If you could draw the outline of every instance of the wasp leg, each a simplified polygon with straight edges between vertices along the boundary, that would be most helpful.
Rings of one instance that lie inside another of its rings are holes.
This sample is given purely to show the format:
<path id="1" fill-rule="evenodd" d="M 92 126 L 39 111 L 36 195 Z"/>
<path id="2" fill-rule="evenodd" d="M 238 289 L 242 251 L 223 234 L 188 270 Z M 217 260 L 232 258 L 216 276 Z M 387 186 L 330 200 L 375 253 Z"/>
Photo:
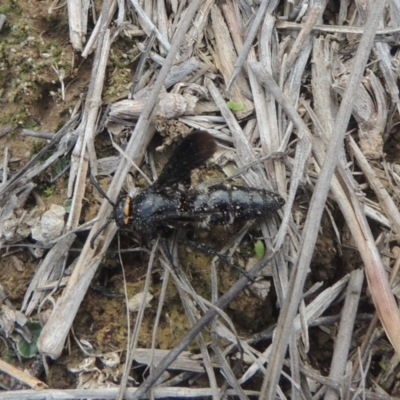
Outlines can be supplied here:
<path id="1" fill-rule="evenodd" d="M 246 277 L 249 281 L 254 282 L 254 279 L 242 268 L 230 262 L 227 256 L 224 255 L 219 253 L 215 250 L 210 247 L 200 244 L 194 241 L 187 238 L 186 237 L 186 242 L 192 247 L 206 254 L 216 256 L 222 261 L 232 268 L 237 270 L 241 274 Z"/>
<path id="2" fill-rule="evenodd" d="M 173 260 L 173 256 L 172 255 L 169 247 L 168 240 L 165 238 L 161 238 L 161 242 L 163 250 L 174 271 L 178 276 L 179 272 L 179 271 Z"/>
<path id="3" fill-rule="evenodd" d="M 110 223 L 113 220 L 109 219 L 102 225 L 92 237 L 90 241 L 90 245 L 91 249 L 94 249 L 95 245 L 95 242 L 98 237 Z"/>

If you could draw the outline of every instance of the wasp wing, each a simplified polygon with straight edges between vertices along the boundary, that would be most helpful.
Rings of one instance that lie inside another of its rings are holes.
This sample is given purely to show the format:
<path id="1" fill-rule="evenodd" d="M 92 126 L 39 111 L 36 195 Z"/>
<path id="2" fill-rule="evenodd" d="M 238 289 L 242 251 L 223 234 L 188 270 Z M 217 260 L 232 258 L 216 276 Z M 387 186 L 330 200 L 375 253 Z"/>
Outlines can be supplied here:
<path id="1" fill-rule="evenodd" d="M 216 150 L 217 146 L 215 141 L 211 134 L 206 131 L 196 130 L 184 138 L 180 144 L 178 145 L 163 169 L 158 179 L 153 186 L 160 188 L 176 184 L 190 177 L 190 173 L 192 170 L 201 166 L 213 155 Z"/>

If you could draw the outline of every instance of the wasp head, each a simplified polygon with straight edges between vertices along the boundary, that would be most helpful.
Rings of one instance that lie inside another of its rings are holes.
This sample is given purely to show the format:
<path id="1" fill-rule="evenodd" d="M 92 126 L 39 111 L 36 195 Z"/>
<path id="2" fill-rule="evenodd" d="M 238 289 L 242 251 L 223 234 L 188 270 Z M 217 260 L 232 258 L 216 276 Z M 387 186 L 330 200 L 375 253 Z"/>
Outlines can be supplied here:
<path id="1" fill-rule="evenodd" d="M 130 222 L 132 218 L 132 198 L 129 196 L 121 196 L 118 200 L 114 207 L 114 218 L 116 223 L 118 227 L 122 227 L 128 225 Z"/>

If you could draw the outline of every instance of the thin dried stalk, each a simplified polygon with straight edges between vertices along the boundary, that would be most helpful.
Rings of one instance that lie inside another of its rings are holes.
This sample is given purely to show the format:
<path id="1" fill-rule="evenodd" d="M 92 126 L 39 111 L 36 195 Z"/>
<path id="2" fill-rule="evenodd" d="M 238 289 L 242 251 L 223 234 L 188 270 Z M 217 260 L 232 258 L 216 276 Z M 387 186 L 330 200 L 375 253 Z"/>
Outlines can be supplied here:
<path id="1" fill-rule="evenodd" d="M 214 31 L 215 39 L 214 59 L 226 82 L 228 82 L 232 75 L 237 57 L 228 29 L 219 9 L 214 5 L 211 9 L 211 14 L 212 26 Z M 250 89 L 244 77 L 241 73 L 238 73 L 237 77 L 231 89 L 230 94 L 231 101 L 243 105 L 243 110 L 235 112 L 235 115 L 240 119 L 245 117 L 253 111 L 253 104 L 244 96 L 242 92 L 249 92 Z"/>
<path id="2" fill-rule="evenodd" d="M 257 124 L 260 136 L 263 154 L 269 154 L 277 150 L 280 144 L 278 129 L 270 129 L 269 117 L 270 115 L 268 111 L 273 111 L 272 121 L 277 121 L 273 117 L 276 115 L 274 105 L 271 110 L 268 106 L 274 102 L 266 102 L 266 96 L 262 87 L 255 78 L 251 70 L 248 72 L 253 98 L 254 105 L 257 117 Z M 235 41 L 236 50 L 241 52 L 239 58 L 243 55 L 248 55 L 248 61 L 255 61 L 256 57 L 255 52 L 253 48 L 243 48 L 242 36 L 240 32 L 239 23 L 236 18 L 236 14 L 232 2 L 228 2 L 223 8 L 224 14 L 231 32 L 236 32 L 232 35 Z M 265 166 L 273 188 L 278 188 L 282 189 L 282 194 L 285 193 L 286 187 L 284 167 L 280 172 L 278 179 L 274 169 L 274 163 L 266 161 Z M 240 68 L 234 71 L 231 81 L 231 84 L 240 70 L 242 61 L 237 60 L 237 66 L 240 62 Z M 250 46 L 252 42 L 247 39 L 245 45 Z M 260 10 L 261 13 L 266 11 Z M 281 166 L 283 164 L 278 162 Z M 268 3 L 262 3 L 267 5 Z"/>
<path id="3" fill-rule="evenodd" d="M 67 222 L 66 229 L 69 230 L 78 226 L 86 184 L 86 180 L 89 160 L 89 156 L 92 162 L 92 174 L 96 176 L 97 170 L 95 162 L 96 158 L 93 146 L 97 123 L 98 114 L 101 106 L 101 98 L 110 46 L 110 32 L 106 30 L 102 44 L 95 61 L 95 66 L 92 73 L 88 96 L 85 106 L 86 113 L 80 126 L 77 130 L 81 133 L 71 159 L 71 166 L 68 193 L 71 197 L 72 185 L 74 187 L 70 214 Z"/>
<path id="4" fill-rule="evenodd" d="M 314 108 L 316 115 L 319 116 L 319 120 L 322 125 L 322 128 L 320 134 L 324 134 L 324 132 L 332 132 L 336 115 L 337 115 L 338 103 L 331 88 L 333 81 L 332 77 L 333 73 L 332 68 L 332 60 L 335 56 L 335 50 L 330 41 L 322 37 L 313 39 L 313 51 L 312 56 L 313 60 L 312 69 L 312 88 Z M 329 139 L 326 134 L 326 141 Z M 315 125 L 317 123 L 313 121 Z"/>
<path id="5" fill-rule="evenodd" d="M 8 147 L 5 147 L 3 155 L 3 168 L 2 181 L 2 185 L 3 185 L 7 182 L 8 174 L 8 168 L 9 156 L 9 152 Z"/>
<path id="6" fill-rule="evenodd" d="M 82 45 L 84 42 L 84 35 L 86 35 L 87 25 L 87 19 L 89 7 L 89 1 L 87 0 L 82 1 L 78 0 L 67 0 L 68 9 L 69 25 L 70 36 L 70 40 L 74 49 L 78 51 L 82 50 Z"/>
<path id="7" fill-rule="evenodd" d="M 224 376 L 226 380 L 224 394 L 226 393 L 227 386 L 228 384 L 235 389 L 237 396 L 242 400 L 248 400 L 248 398 L 244 391 L 241 387 L 235 376 L 234 372 L 233 372 L 231 367 L 228 363 L 221 349 L 221 347 L 218 343 L 218 338 L 215 333 L 213 336 L 213 342 L 212 347 L 217 358 L 221 366 Z M 219 398 L 221 398 L 222 394 L 221 392 Z"/>
<path id="8" fill-rule="evenodd" d="M 234 115 L 228 107 L 220 92 L 213 82 L 209 81 L 207 88 L 227 123 L 233 136 L 235 148 L 238 156 L 238 163 L 239 167 L 249 164 L 255 160 L 254 152 L 240 125 L 239 124 Z M 255 165 L 255 169 L 259 171 L 258 175 L 255 171 L 251 170 L 246 171 L 243 175 L 250 186 L 257 187 L 264 187 L 269 190 L 273 190 L 270 184 L 265 178 L 265 174 L 261 172 L 261 168 L 259 165 Z"/>
<path id="9" fill-rule="evenodd" d="M 376 312 L 369 325 L 364 337 L 363 341 L 360 347 L 360 352 L 363 359 L 372 351 L 372 345 L 377 335 L 377 330 L 376 328 L 379 322 L 379 318 Z M 393 254 L 396 258 L 396 259 L 390 274 L 390 284 L 392 288 L 400 268 L 400 253 L 399 248 L 393 249 Z M 358 357 L 354 362 L 353 369 L 352 378 L 355 379 L 357 373 L 360 368 L 360 361 Z"/>
<path id="10" fill-rule="evenodd" d="M 142 77 L 146 61 L 148 58 L 155 39 L 155 34 L 154 30 L 147 39 L 143 45 L 143 49 L 139 47 L 142 53 L 138 62 L 133 79 L 132 84 L 130 91 L 130 96 L 129 94 L 128 99 L 132 99 L 138 89 L 139 82 L 141 77 Z"/>
<path id="11" fill-rule="evenodd" d="M 203 361 L 200 357 L 196 359 L 192 358 L 192 353 L 188 351 L 183 351 L 180 355 L 171 365 L 169 369 L 176 370 L 189 371 L 199 373 L 204 373 Z M 139 363 L 150 366 L 157 366 L 167 354 L 169 350 L 153 349 L 145 349 L 137 348 L 134 353 L 134 360 Z"/>
<path id="12" fill-rule="evenodd" d="M 383 86 L 371 70 L 366 70 L 366 77 L 362 82 L 358 90 L 356 99 L 352 113 L 358 124 L 359 128 L 358 132 L 360 148 L 366 158 L 373 160 L 381 158 L 383 153 L 383 136 L 387 124 L 388 114 L 388 110 L 386 98 Z M 346 85 L 347 78 L 343 76 L 340 83 L 336 83 L 332 86 L 341 92 L 343 91 Z"/>
<path id="13" fill-rule="evenodd" d="M 321 17 L 326 5 L 326 1 L 322 2 L 316 2 L 310 11 L 304 24 L 296 39 L 290 52 L 287 59 L 285 69 L 289 72 L 292 68 L 295 61 L 304 47 L 310 35 L 312 28 Z"/>
<path id="14" fill-rule="evenodd" d="M 264 98 L 266 113 L 260 112 L 257 116 L 259 126 L 260 138 L 264 154 L 269 154 L 269 149 L 273 152 L 285 149 L 286 145 L 283 134 L 279 129 L 276 104 L 272 99 L 268 99 L 268 95 L 264 93 Z M 273 68 L 273 63 L 277 56 L 274 52 L 273 37 L 275 31 L 274 27 L 276 19 L 267 13 L 261 29 L 260 50 L 260 60 L 266 69 L 272 74 Z M 274 165 L 276 185 L 279 193 L 285 197 L 287 190 L 286 170 L 282 162 L 276 161 Z M 250 74 L 251 85 L 255 86 L 254 71 L 251 70 Z M 251 56 L 248 60 L 249 62 L 256 61 L 255 57 Z"/>
<path id="15" fill-rule="evenodd" d="M 6 20 L 6 15 L 2 14 L 0 14 L 0 31 L 1 31 L 4 24 Z"/>
<path id="16" fill-rule="evenodd" d="M 196 49 L 201 43 L 205 34 L 208 21 L 209 14 L 212 6 L 215 2 L 215 0 L 205 0 L 198 11 L 194 20 L 192 26 L 189 31 L 186 38 L 186 50 L 187 56 L 192 55 Z"/>
<path id="17" fill-rule="evenodd" d="M 356 270 L 351 273 L 349 283 L 347 289 L 345 302 L 343 308 L 339 331 L 336 339 L 334 353 L 332 359 L 329 378 L 340 382 L 344 377 L 344 373 L 348 355 L 349 354 L 356 314 L 361 293 L 364 276 L 363 270 Z M 325 394 L 324 400 L 334 400 L 339 398 L 339 393 L 329 388 Z"/>
<path id="18" fill-rule="evenodd" d="M 245 44 L 241 43 L 240 53 L 235 63 L 233 72 L 226 86 L 226 91 L 229 92 L 234 81 L 238 75 L 247 57 L 258 31 L 258 29 L 263 19 L 267 9 L 269 5 L 269 1 L 263 1 L 260 6 L 256 14 L 251 27 L 247 34 Z M 228 3 L 231 9 L 232 7 L 232 3 Z M 223 7 L 224 11 L 228 7 Z M 230 15 L 233 17 L 233 13 Z"/>
<path id="19" fill-rule="evenodd" d="M 293 332 L 291 336 L 291 339 L 289 344 L 290 358 L 291 372 L 292 400 L 298 400 L 302 399 L 301 393 L 300 376 L 300 363 L 298 347 L 297 342 L 297 335 Z"/>
<path id="20" fill-rule="evenodd" d="M 25 311 L 26 315 L 30 315 L 43 297 L 43 293 L 36 291 L 37 287 L 41 287 L 47 284 L 52 272 L 56 269 L 65 262 L 68 255 L 68 250 L 77 236 L 73 234 L 70 234 L 58 242 L 48 253 L 36 271 L 34 276 L 30 283 L 25 295 L 21 308 L 22 311 Z M 61 277 L 56 277 L 52 276 L 52 280 L 58 279 Z"/>
<path id="21" fill-rule="evenodd" d="M 392 68 L 392 60 L 389 46 L 385 43 L 376 43 L 374 47 L 374 52 L 376 56 L 379 61 L 379 66 L 386 83 L 386 90 L 388 91 L 392 101 L 396 105 L 398 112 L 400 109 L 400 104 L 399 91 L 397 83 L 396 74 Z"/>
<path id="22" fill-rule="evenodd" d="M 218 390 L 218 386 L 217 381 L 209 352 L 203 336 L 200 331 L 196 338 L 200 347 L 200 350 L 203 357 L 204 362 L 204 366 L 206 370 L 210 386 L 212 390 L 212 398 L 216 400 L 220 399 L 220 391 Z M 196 308 L 193 303 L 185 292 L 181 291 L 178 286 L 179 296 L 180 294 L 182 304 L 185 310 L 185 312 L 191 326 L 194 326 L 198 320 L 196 317 L 198 313 Z"/>
<path id="23" fill-rule="evenodd" d="M 134 331 L 133 329 L 131 340 L 127 344 L 127 359 L 125 363 L 124 370 L 120 385 L 120 390 L 117 399 L 122 400 L 124 396 L 124 392 L 128 381 L 131 368 L 137 344 L 139 340 L 139 335 L 142 321 L 144 316 L 144 312 L 146 304 L 146 297 L 148 293 L 150 285 L 152 268 L 154 264 L 155 255 L 158 244 L 158 239 L 154 244 L 149 260 L 147 269 L 145 282 L 143 290 L 144 295 L 144 299 L 141 303 L 135 322 Z"/>
<path id="24" fill-rule="evenodd" d="M 86 44 L 86 45 L 81 55 L 83 58 L 87 58 L 95 49 L 100 32 L 104 23 L 104 20 L 102 16 L 103 10 L 99 17 L 90 37 Z M 107 11 L 108 14 L 107 19 L 106 26 L 109 26 L 116 9 L 117 4 L 117 0 L 112 0 L 110 7 Z"/>
<path id="25" fill-rule="evenodd" d="M 48 387 L 46 384 L 33 376 L 26 370 L 22 371 L 7 363 L 0 358 L 0 371 L 1 371 L 11 376 L 21 382 L 29 386 L 37 391 L 41 391 Z"/>
<path id="26" fill-rule="evenodd" d="M 349 136 L 349 143 L 352 151 L 356 158 L 359 165 L 363 172 L 371 187 L 374 191 L 378 199 L 380 204 L 391 224 L 393 229 L 399 234 L 400 232 L 400 214 L 398 209 L 392 198 L 389 194 L 384 186 L 378 178 L 375 173 L 373 169 L 370 165 L 365 157 L 351 136 Z"/>
<path id="27" fill-rule="evenodd" d="M 360 27 L 354 26 L 328 25 L 315 25 L 312 27 L 312 31 L 317 32 L 333 33 L 350 34 L 358 34 L 363 35 L 365 27 L 361 26 Z M 304 24 L 282 20 L 278 20 L 276 24 L 276 29 L 286 29 L 301 30 Z M 394 28 L 389 28 L 379 29 L 376 31 L 376 35 L 388 35 L 395 34 L 400 32 L 399 26 Z"/>
<path id="28" fill-rule="evenodd" d="M 165 5 L 165 1 L 163 0 L 157 0 L 157 22 L 161 35 L 169 40 L 168 35 L 168 31 L 167 27 L 168 23 L 167 18 Z M 160 48 L 160 52 L 161 56 L 166 54 L 168 49 L 166 49 L 161 46 Z"/>
<path id="29" fill-rule="evenodd" d="M 91 398 L 109 400 L 115 400 L 119 389 L 118 387 L 112 388 L 104 388 L 97 389 L 71 389 L 59 390 L 57 389 L 36 391 L 34 390 L 26 390 L 2 392 L 2 395 L 9 400 L 43 400 L 44 395 L 55 400 L 80 400 L 84 398 Z M 208 388 L 167 387 L 159 387 L 154 389 L 154 394 L 155 398 L 166 398 L 183 399 L 204 398 L 212 395 L 212 390 Z M 131 400 L 137 398 L 138 388 L 127 388 L 124 399 Z M 247 396 L 251 396 L 255 397 L 259 396 L 259 391 L 245 390 L 244 392 Z M 236 391 L 232 389 L 228 389 L 226 393 L 230 398 L 236 396 Z"/>
<path id="30" fill-rule="evenodd" d="M 158 40 L 163 47 L 168 51 L 170 50 L 171 46 L 169 42 L 167 37 L 165 36 L 156 28 L 146 12 L 142 8 L 139 4 L 137 0 L 129 0 L 140 18 L 139 19 L 143 29 L 149 37 L 152 33 L 154 31 Z M 146 2 L 145 5 L 148 4 L 149 6 L 151 2 Z"/>

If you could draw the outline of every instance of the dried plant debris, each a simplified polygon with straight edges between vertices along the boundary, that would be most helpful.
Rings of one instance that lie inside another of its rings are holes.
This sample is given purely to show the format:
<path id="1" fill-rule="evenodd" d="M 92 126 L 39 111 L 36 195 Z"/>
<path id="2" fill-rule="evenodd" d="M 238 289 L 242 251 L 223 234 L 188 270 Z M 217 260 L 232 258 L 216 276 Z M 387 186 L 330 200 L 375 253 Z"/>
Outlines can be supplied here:
<path id="1" fill-rule="evenodd" d="M 32 229 L 37 223 L 40 217 L 39 214 L 39 210 L 35 208 L 29 211 L 16 208 L 17 198 L 16 196 L 11 196 L 5 205 L 1 208 L 0 227 L 0 240 L 2 244 L 18 242 L 28 237 L 31 233 Z"/>
<path id="2" fill-rule="evenodd" d="M 388 113 L 386 97 L 382 84 L 377 78 L 371 70 L 367 70 L 365 78 L 360 85 L 353 111 L 353 115 L 357 122 L 359 127 L 358 133 L 359 137 L 359 145 L 366 158 L 374 160 L 380 159 L 383 154 L 383 136 L 385 128 L 387 124 Z M 334 83 L 333 88 L 339 93 L 343 93 L 345 88 L 348 75 L 343 74 L 339 79 L 338 82 Z"/>
<path id="3" fill-rule="evenodd" d="M 45 389 L 41 397 L 102 398 L 185 397 L 294 398 L 400 398 L 397 357 L 400 353 L 399 272 L 400 212 L 399 90 L 398 86 L 400 17 L 398 0 L 390 2 L 278 2 L 230 0 L 95 2 L 68 0 L 68 5 L 16 0 L 0 3 L 0 382 L 5 397 L 19 396 L 15 391 L 24 388 L 25 398 L 37 398 L 37 389 Z"/>
<path id="4" fill-rule="evenodd" d="M 128 307 L 131 312 L 136 312 L 140 309 L 142 302 L 145 302 L 145 306 L 146 308 L 150 307 L 150 301 L 155 297 L 149 293 L 146 294 L 142 293 L 138 293 L 128 300 Z"/>
<path id="5" fill-rule="evenodd" d="M 207 89 L 196 84 L 188 85 L 181 83 L 174 86 L 170 93 L 165 92 L 160 93 L 159 100 L 154 116 L 155 120 L 156 129 L 162 136 L 166 137 L 165 144 L 170 145 L 175 137 L 182 137 L 183 134 L 189 133 L 190 129 L 184 124 L 179 122 L 178 118 L 182 116 L 198 114 L 196 107 L 199 100 L 207 99 Z M 129 100 L 131 99 L 122 100 L 111 105 L 105 126 L 115 135 L 119 135 L 128 127 L 132 125 L 132 121 L 136 121 L 139 117 L 146 103 L 147 99 L 143 98 Z"/>

